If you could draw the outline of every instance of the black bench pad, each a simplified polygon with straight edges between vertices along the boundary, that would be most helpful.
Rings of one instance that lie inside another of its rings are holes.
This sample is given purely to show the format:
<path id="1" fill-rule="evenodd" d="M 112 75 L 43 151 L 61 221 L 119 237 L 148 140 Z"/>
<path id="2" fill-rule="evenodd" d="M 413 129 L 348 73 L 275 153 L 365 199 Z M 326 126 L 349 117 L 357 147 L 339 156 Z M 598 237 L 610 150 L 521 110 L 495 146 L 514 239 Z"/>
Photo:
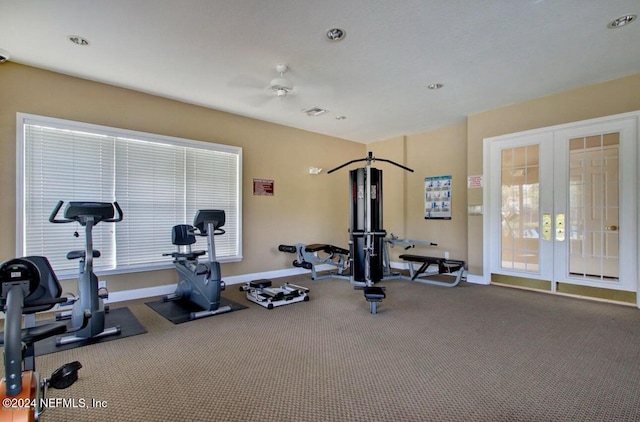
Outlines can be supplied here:
<path id="1" fill-rule="evenodd" d="M 345 249 L 333 245 L 325 244 L 312 244 L 305 247 L 306 252 L 315 252 L 322 251 L 329 254 L 337 253 L 338 254 L 348 255 L 349 251 Z"/>
<path id="2" fill-rule="evenodd" d="M 438 265 L 439 269 L 439 273 L 445 273 L 454 272 L 459 270 L 465 266 L 465 262 L 460 260 L 454 260 L 436 257 L 424 256 L 409 254 L 404 254 L 399 256 L 400 259 L 411 262 L 418 262 L 429 265 L 430 264 L 434 264 Z"/>
<path id="3" fill-rule="evenodd" d="M 386 295 L 384 292 L 383 288 L 379 287 L 365 287 L 364 290 L 364 295 L 367 301 L 380 301 L 386 297 Z"/>
<path id="4" fill-rule="evenodd" d="M 266 288 L 271 286 L 272 282 L 269 280 L 263 279 L 259 279 L 261 280 L 255 280 L 250 282 L 250 286 L 251 288 L 260 289 Z"/>

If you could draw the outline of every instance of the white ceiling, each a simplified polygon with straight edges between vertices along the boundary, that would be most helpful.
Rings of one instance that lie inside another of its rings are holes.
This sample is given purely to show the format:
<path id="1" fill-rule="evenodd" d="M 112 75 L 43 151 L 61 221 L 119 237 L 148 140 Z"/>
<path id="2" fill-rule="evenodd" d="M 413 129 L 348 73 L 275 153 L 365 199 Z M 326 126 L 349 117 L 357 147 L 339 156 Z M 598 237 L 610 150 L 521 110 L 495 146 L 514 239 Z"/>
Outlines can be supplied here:
<path id="1" fill-rule="evenodd" d="M 289 126 L 364 143 L 421 132 L 459 122 L 470 114 L 640 72 L 640 21 L 614 30 L 606 28 L 610 21 L 626 14 L 640 14 L 639 0 L 263 0 L 0 0 L 0 48 L 9 52 L 11 61 Z M 265 88 L 277 75 L 274 67 L 282 62 L 291 68 L 284 76 L 294 84 L 294 93 L 283 99 L 269 96 Z M 327 41 L 326 30 L 336 27 L 344 29 L 348 35 L 340 42 Z M 311 118 L 300 110 L 313 107 L 328 109 L 328 114 Z M 68 35 L 81 35 L 91 43 L 86 47 L 69 42 Z M 429 83 L 443 83 L 441 90 L 427 90 Z"/>

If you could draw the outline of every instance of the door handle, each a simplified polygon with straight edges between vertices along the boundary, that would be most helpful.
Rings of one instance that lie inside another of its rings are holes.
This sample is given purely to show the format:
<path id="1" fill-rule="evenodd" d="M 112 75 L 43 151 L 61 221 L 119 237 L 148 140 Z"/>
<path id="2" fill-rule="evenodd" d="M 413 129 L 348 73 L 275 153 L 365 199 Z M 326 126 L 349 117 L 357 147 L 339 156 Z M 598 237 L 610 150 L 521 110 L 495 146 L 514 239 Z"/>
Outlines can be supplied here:
<path id="1" fill-rule="evenodd" d="M 551 214 L 543 214 L 542 217 L 542 240 L 547 241 L 551 240 L 552 234 L 552 219 Z"/>
<path id="2" fill-rule="evenodd" d="M 556 241 L 564 241 L 565 239 L 565 214 L 556 214 L 555 228 L 556 234 Z"/>
<path id="3" fill-rule="evenodd" d="M 616 231 L 618 230 L 618 226 L 614 225 L 610 226 L 608 226 L 604 229 L 607 231 Z"/>

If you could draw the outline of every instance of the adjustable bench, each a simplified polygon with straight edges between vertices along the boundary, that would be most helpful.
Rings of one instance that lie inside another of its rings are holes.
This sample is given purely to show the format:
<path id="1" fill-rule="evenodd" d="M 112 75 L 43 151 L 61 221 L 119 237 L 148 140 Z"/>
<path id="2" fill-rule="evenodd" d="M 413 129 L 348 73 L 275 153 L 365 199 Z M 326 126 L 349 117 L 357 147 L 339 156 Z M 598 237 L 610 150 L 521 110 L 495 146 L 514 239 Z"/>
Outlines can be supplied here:
<path id="1" fill-rule="evenodd" d="M 457 286 L 464 276 L 465 268 L 465 262 L 460 260 L 454 260 L 442 258 L 407 254 L 399 255 L 399 258 L 407 262 L 411 280 L 419 282 L 448 287 L 453 287 Z M 438 273 L 426 273 L 427 269 L 432 265 L 438 266 Z M 415 270 L 413 264 L 415 262 L 421 263 L 420 269 Z"/>
<path id="2" fill-rule="evenodd" d="M 297 256 L 293 262 L 293 266 L 311 270 L 312 280 L 317 280 L 332 277 L 348 277 L 343 272 L 348 268 L 348 262 L 349 250 L 328 244 L 314 244 L 306 245 L 298 242 L 296 245 L 279 245 L 278 249 L 282 252 L 295 253 Z M 337 267 L 337 272 L 319 276 L 317 275 L 315 266 L 319 264 L 327 264 Z"/>

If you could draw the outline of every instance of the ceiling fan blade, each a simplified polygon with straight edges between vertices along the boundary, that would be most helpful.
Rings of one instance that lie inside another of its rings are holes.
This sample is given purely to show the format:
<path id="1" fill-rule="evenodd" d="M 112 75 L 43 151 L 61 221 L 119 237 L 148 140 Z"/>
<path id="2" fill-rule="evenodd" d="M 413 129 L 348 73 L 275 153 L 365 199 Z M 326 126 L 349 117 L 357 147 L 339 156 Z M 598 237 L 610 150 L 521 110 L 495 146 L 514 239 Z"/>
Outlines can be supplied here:
<path id="1" fill-rule="evenodd" d="M 257 94 L 244 97 L 242 101 L 249 105 L 255 107 L 259 107 L 263 106 L 271 101 L 277 97 L 264 93 L 261 94 Z"/>
<path id="2" fill-rule="evenodd" d="M 265 89 L 265 83 L 263 80 L 247 75 L 238 75 L 229 81 L 228 86 L 235 87 L 249 88 L 260 89 Z"/>

